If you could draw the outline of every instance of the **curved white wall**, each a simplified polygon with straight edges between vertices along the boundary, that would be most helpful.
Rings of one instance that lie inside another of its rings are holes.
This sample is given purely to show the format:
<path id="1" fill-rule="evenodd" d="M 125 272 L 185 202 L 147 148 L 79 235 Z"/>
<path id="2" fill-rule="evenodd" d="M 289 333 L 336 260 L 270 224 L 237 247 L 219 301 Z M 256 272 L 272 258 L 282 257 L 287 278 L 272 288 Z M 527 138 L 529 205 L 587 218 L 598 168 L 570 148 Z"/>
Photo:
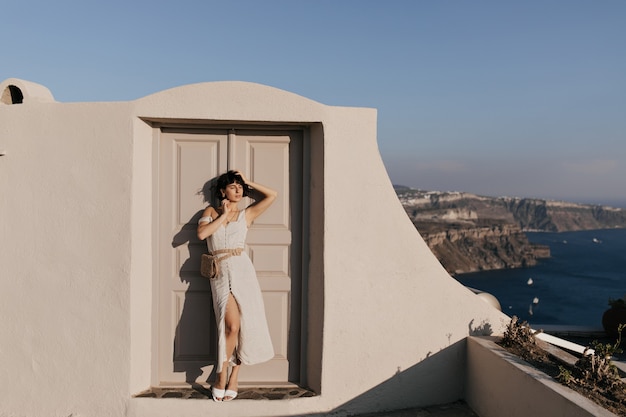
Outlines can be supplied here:
<path id="1" fill-rule="evenodd" d="M 10 78 L 0 83 L 0 104 L 14 104 L 11 95 L 11 88 L 17 89 L 23 103 L 40 102 L 53 102 L 54 99 L 49 89 L 40 84 L 14 78 Z"/>
<path id="2" fill-rule="evenodd" d="M 397 199 L 377 149 L 375 109 L 326 106 L 282 90 L 246 82 L 221 82 L 190 85 L 161 92 L 129 103 L 29 103 L 0 106 L 0 146 L 7 154 L 0 157 L 2 232 L 0 307 L 4 321 L 0 324 L 1 414 L 34 416 L 57 415 L 133 415 L 138 416 L 207 415 L 285 415 L 333 411 L 338 414 L 451 402 L 464 396 L 465 338 L 471 332 L 500 331 L 509 319 L 449 277 L 414 228 Z M 321 285 L 311 288 L 313 300 L 324 300 L 313 306 L 309 321 L 317 324 L 320 333 L 309 350 L 321 354 L 319 378 L 312 383 L 322 389 L 318 397 L 286 401 L 236 401 L 227 405 L 204 401 L 131 398 L 132 394 L 148 387 L 151 382 L 153 239 L 153 132 L 149 122 L 160 120 L 210 123 L 216 121 L 321 124 L 313 140 L 323 141 L 324 154 L 313 162 L 321 174 L 312 188 L 323 192 L 323 205 L 315 206 L 315 227 L 323 231 L 322 254 L 315 259 Z"/>

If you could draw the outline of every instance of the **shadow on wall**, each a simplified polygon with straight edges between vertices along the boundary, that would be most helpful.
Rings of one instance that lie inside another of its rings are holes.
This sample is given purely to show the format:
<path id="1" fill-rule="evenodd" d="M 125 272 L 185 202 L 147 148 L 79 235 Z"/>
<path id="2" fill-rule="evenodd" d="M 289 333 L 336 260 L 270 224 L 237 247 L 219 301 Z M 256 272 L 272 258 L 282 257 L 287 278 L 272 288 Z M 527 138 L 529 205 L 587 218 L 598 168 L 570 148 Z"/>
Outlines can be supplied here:
<path id="1" fill-rule="evenodd" d="M 217 350 L 217 332 L 209 281 L 199 274 L 202 253 L 207 253 L 206 242 L 198 240 L 196 233 L 198 221 L 202 215 L 203 209 L 193 215 L 173 237 L 172 244 L 174 248 L 187 244 L 189 252 L 189 258 L 185 260 L 181 266 L 179 273 L 181 281 L 188 285 L 184 298 L 184 303 L 179 321 L 176 328 L 175 338 L 173 342 L 173 372 L 185 372 L 185 381 L 193 385 L 203 373 L 203 367 L 212 366 L 212 370 L 204 382 L 213 381 L 215 377 Z M 203 196 L 204 202 L 215 206 L 213 191 L 217 178 L 213 178 L 205 183 L 199 194 Z"/>
<path id="2" fill-rule="evenodd" d="M 387 380 L 329 412 L 307 414 L 308 417 L 355 415 L 372 413 L 373 410 L 396 410 L 452 403 L 464 399 L 467 363 L 467 339 L 465 338 L 436 353 L 429 352 L 424 360 L 405 370 L 398 369 L 397 373 Z M 470 331 L 470 335 L 492 335 L 492 326 L 487 323 L 482 323 L 475 328 L 473 321 L 468 324 Z M 446 373 L 441 371 L 446 369 L 451 370 Z M 455 366 L 449 366 L 451 362 Z"/>

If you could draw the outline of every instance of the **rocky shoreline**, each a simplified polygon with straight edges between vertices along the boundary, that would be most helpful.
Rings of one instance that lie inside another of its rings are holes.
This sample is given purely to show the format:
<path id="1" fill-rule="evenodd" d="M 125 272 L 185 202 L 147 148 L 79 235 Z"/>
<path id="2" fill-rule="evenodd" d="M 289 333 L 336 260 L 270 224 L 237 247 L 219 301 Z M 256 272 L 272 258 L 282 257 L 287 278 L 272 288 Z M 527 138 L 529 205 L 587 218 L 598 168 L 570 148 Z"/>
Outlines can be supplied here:
<path id="1" fill-rule="evenodd" d="M 590 205 L 535 199 L 525 199 L 506 197 L 488 197 L 458 192 L 438 192 L 418 190 L 396 186 L 396 192 L 407 214 L 432 251 L 447 271 L 453 275 L 488 270 L 535 266 L 540 259 L 550 257 L 550 247 L 534 245 L 528 239 L 524 231 L 547 231 L 551 232 L 572 231 L 626 227 L 626 210 L 603 206 Z"/>
<path id="2" fill-rule="evenodd" d="M 485 270 L 527 267 L 536 265 L 539 259 L 550 257 L 550 250 L 548 246 L 535 245 L 530 242 L 519 226 L 511 224 L 500 224 L 478 227 L 457 227 L 447 224 L 445 230 L 440 230 L 432 224 L 416 223 L 416 227 L 432 251 L 449 273 L 454 275 Z M 436 225 L 442 227 L 441 223 Z"/>

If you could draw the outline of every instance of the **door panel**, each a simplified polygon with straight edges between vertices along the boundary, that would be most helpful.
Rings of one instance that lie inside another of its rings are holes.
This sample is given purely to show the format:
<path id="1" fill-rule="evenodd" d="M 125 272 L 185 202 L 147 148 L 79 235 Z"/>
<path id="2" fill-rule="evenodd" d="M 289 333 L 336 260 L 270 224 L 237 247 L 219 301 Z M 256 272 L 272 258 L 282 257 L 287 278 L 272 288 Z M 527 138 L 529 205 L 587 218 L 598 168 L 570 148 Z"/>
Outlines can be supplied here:
<path id="1" fill-rule="evenodd" d="M 202 134 L 180 133 L 163 133 L 159 145 L 159 286 L 158 323 L 159 341 L 159 382 L 164 385 L 181 383 L 209 377 L 216 354 L 214 319 L 209 282 L 198 274 L 200 256 L 206 249 L 206 244 L 196 238 L 196 228 L 199 212 L 206 205 L 201 191 L 206 181 L 226 169 L 228 136 L 226 131 L 215 131 Z"/>
<path id="2" fill-rule="evenodd" d="M 274 359 L 262 364 L 241 367 L 240 378 L 241 383 L 285 382 L 298 376 L 299 342 L 293 335 L 299 335 L 300 324 L 290 321 L 292 308 L 299 308 L 299 294 L 293 298 L 292 288 L 299 288 L 292 283 L 294 260 L 291 251 L 293 228 L 290 210 L 294 197 L 290 188 L 290 162 L 293 162 L 292 141 L 301 139 L 301 131 L 262 131 L 244 130 L 230 130 L 184 131 L 164 130 L 160 137 L 159 184 L 160 203 L 159 210 L 159 350 L 159 381 L 161 385 L 196 382 L 205 383 L 214 368 L 216 357 L 216 332 L 209 282 L 199 274 L 200 255 L 206 250 L 206 242 L 200 242 L 195 235 L 198 217 L 206 205 L 200 192 L 206 182 L 229 169 L 238 169 L 244 172 L 250 180 L 267 185 L 277 190 L 279 195 L 274 204 L 254 222 L 249 231 L 246 249 L 254 264 L 262 291 L 275 354 Z M 241 206 L 249 204 L 254 200 L 246 199 Z M 295 263 L 300 266 L 299 253 Z"/>
<path id="3" fill-rule="evenodd" d="M 268 132 L 238 132 L 233 139 L 233 168 L 245 162 L 244 170 L 251 181 L 267 185 L 278 191 L 278 197 L 272 206 L 252 224 L 248 233 L 247 242 L 248 252 L 255 266 L 263 294 L 268 322 L 276 355 L 272 361 L 252 366 L 242 367 L 240 373 L 242 381 L 254 380 L 275 382 L 288 380 L 289 363 L 287 354 L 289 329 L 289 301 L 291 297 L 290 255 L 291 235 L 289 204 L 290 199 L 289 178 L 289 149 L 291 138 L 289 134 Z"/>

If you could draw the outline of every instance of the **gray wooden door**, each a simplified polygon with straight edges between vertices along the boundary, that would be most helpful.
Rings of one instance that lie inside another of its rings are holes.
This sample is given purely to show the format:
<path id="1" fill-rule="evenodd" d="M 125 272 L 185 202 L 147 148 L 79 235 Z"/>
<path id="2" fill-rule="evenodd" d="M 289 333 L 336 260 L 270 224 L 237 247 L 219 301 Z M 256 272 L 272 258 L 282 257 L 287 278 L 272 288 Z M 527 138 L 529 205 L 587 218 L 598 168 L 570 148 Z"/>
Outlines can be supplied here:
<path id="1" fill-rule="evenodd" d="M 299 285 L 301 266 L 300 254 L 292 243 L 301 239 L 301 226 L 293 222 L 300 216 L 292 216 L 292 207 L 299 206 L 302 197 L 296 184 L 301 184 L 301 173 L 298 166 L 303 132 L 296 130 L 207 129 L 162 129 L 159 139 L 159 178 L 158 309 L 158 379 L 160 385 L 175 385 L 194 382 L 205 383 L 211 376 L 216 362 L 216 331 L 209 282 L 199 274 L 200 255 L 206 250 L 206 243 L 196 238 L 197 221 L 206 204 L 202 191 L 207 181 L 230 169 L 240 169 L 253 181 L 268 185 L 280 192 L 277 201 L 255 221 L 249 231 L 246 249 L 255 266 L 265 302 L 266 314 L 275 351 L 275 357 L 267 363 L 241 367 L 240 382 L 253 384 L 297 382 L 299 366 L 300 302 Z"/>

